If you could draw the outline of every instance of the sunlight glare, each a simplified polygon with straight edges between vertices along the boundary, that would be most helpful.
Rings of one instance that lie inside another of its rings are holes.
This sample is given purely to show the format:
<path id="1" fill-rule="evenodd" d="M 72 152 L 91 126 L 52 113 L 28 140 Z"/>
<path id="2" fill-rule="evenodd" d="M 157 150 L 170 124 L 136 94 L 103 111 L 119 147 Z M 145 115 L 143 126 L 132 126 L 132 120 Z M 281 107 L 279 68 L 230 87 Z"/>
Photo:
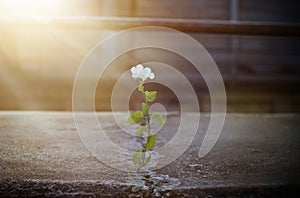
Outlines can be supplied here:
<path id="1" fill-rule="evenodd" d="M 14 15 L 44 15 L 55 14 L 56 11 L 62 6 L 62 2 L 64 2 L 65 1 L 53 0 L 0 0 L 0 10 L 5 13 L 7 14 Z"/>

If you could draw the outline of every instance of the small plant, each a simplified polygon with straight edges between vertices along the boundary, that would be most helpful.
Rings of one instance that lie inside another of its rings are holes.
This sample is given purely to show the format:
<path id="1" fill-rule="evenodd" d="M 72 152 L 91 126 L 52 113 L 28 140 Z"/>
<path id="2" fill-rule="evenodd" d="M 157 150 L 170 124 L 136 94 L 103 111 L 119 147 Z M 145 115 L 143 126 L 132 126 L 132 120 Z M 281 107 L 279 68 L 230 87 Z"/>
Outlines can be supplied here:
<path id="1" fill-rule="evenodd" d="M 144 91 L 144 82 L 149 78 L 153 80 L 155 76 L 150 67 L 144 67 L 144 66 L 140 64 L 136 66 L 131 68 L 132 77 L 137 80 L 139 84 L 138 87 L 138 91 L 142 93 L 144 100 L 141 105 L 141 111 L 137 111 L 130 114 L 127 122 L 130 124 L 137 124 L 141 125 L 137 130 L 136 131 L 135 135 L 139 137 L 144 133 L 146 133 L 147 142 L 142 143 L 142 148 L 136 150 L 133 154 L 132 159 L 135 165 L 140 165 L 141 168 L 151 161 L 151 156 L 152 156 L 150 152 L 152 148 L 156 145 L 156 136 L 151 133 L 151 129 L 150 122 L 153 118 L 157 121 L 162 125 L 164 125 L 165 121 L 160 113 L 153 113 L 151 116 L 149 113 L 149 109 L 151 105 L 155 99 L 158 91 Z M 144 121 L 146 121 L 145 126 L 140 124 Z"/>

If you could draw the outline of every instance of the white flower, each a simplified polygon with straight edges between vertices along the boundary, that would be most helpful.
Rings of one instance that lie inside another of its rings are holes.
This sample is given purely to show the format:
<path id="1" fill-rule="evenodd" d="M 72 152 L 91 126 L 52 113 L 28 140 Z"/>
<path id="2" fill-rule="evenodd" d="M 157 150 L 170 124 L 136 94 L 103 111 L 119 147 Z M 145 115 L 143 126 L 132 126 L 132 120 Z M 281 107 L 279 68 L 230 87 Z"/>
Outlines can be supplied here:
<path id="1" fill-rule="evenodd" d="M 144 82 L 147 78 L 154 79 L 155 76 L 151 69 L 152 68 L 147 67 L 143 68 L 145 67 L 141 64 L 139 64 L 135 67 L 132 67 L 131 69 L 132 77 L 135 79 L 142 79 Z"/>

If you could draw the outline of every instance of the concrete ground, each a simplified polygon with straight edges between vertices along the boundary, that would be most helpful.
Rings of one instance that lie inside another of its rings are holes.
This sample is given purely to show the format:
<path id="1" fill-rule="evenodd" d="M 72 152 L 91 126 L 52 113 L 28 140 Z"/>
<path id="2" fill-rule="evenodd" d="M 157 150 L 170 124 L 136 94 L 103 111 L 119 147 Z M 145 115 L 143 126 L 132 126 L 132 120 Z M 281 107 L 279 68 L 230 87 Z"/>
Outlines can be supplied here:
<path id="1" fill-rule="evenodd" d="M 209 122 L 209 114 L 201 114 L 199 132 L 185 153 L 170 164 L 157 170 L 140 173 L 119 171 L 108 166 L 98 160 L 85 148 L 78 135 L 71 112 L 0 112 L 0 197 L 28 196 L 33 197 L 107 197 L 113 196 L 122 197 L 287 197 L 291 197 L 298 192 L 300 171 L 300 160 L 299 156 L 300 146 L 300 114 L 227 114 L 224 127 L 220 137 L 214 148 L 203 158 L 198 157 L 199 148 L 203 138 L 203 134 Z M 112 119 L 111 113 L 98 113 L 98 119 L 108 136 L 115 142 L 126 148 L 124 141 L 128 142 L 133 141 L 133 137 L 128 138 Z M 172 136 L 179 123 L 180 114 L 172 114 L 168 117 L 166 127 L 158 134 L 158 144 L 162 145 Z M 100 130 L 95 126 L 91 126 L 92 130 Z"/>

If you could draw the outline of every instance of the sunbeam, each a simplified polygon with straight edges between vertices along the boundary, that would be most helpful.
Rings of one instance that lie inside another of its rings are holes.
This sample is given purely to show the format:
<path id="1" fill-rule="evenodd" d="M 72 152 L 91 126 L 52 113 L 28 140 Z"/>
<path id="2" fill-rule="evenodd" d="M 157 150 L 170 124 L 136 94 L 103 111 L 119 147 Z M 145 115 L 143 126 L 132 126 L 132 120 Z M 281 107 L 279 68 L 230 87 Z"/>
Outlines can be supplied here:
<path id="1" fill-rule="evenodd" d="M 0 0 L 0 7 L 3 11 L 5 13 L 11 15 L 48 15 L 52 14 L 52 15 L 56 13 L 65 6 L 65 1 L 53 0 L 21 0 L 23 1 L 17 0 Z"/>

